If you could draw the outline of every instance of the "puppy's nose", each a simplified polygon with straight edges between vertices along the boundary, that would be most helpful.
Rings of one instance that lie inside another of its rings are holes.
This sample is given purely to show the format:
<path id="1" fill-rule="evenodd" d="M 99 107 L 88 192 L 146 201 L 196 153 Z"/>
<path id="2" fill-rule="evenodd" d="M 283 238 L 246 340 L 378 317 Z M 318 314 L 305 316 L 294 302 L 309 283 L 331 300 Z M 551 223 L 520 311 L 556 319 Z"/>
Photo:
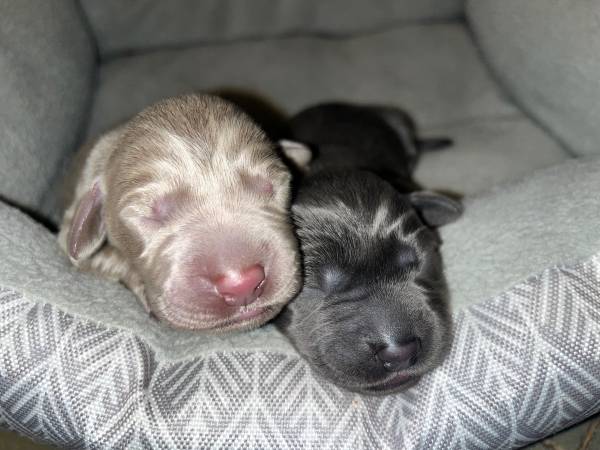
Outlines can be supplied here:
<path id="1" fill-rule="evenodd" d="M 218 277 L 215 281 L 215 287 L 217 291 L 229 306 L 240 306 L 249 304 L 255 301 L 262 293 L 264 289 L 265 275 L 264 269 L 261 265 L 257 264 L 241 270 L 230 270 L 225 274 Z"/>
<path id="2" fill-rule="evenodd" d="M 401 344 L 389 344 L 380 349 L 377 353 L 377 358 L 382 362 L 384 367 L 387 371 L 394 372 L 408 368 L 414 364 L 420 348 L 420 340 L 417 338 L 412 338 Z"/>

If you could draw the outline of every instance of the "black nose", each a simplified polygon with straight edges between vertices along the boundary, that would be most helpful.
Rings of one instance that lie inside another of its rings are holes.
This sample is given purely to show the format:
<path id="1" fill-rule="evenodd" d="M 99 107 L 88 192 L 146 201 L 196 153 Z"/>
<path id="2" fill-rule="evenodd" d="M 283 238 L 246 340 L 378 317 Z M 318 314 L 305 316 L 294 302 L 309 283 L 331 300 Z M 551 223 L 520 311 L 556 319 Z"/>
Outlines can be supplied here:
<path id="1" fill-rule="evenodd" d="M 388 344 L 381 348 L 377 353 L 377 357 L 383 364 L 384 368 L 388 371 L 393 372 L 406 369 L 415 363 L 420 347 L 420 340 L 417 338 L 412 338 L 400 344 Z"/>

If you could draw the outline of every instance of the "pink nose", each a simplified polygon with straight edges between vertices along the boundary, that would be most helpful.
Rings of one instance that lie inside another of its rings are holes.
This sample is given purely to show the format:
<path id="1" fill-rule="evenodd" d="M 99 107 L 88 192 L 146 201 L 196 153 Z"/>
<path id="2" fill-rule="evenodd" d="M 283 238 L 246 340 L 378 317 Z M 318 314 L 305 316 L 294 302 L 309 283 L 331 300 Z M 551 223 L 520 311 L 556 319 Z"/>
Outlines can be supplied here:
<path id="1" fill-rule="evenodd" d="M 265 274 L 263 266 L 257 264 L 242 270 L 232 270 L 221 276 L 216 279 L 215 284 L 216 290 L 224 299 L 227 304 L 231 306 L 240 306 L 249 304 L 255 301 L 262 293 L 264 289 Z"/>

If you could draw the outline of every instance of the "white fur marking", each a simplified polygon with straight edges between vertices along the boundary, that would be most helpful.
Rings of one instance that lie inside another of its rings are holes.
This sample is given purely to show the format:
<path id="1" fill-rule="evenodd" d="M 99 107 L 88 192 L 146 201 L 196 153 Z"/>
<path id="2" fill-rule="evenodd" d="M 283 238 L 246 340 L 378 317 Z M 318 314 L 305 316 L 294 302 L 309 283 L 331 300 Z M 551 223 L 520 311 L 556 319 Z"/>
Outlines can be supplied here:
<path id="1" fill-rule="evenodd" d="M 370 231 L 370 236 L 376 236 L 381 234 L 382 228 L 387 222 L 389 212 L 388 209 L 388 205 L 385 203 L 380 203 L 375 213 Z"/>

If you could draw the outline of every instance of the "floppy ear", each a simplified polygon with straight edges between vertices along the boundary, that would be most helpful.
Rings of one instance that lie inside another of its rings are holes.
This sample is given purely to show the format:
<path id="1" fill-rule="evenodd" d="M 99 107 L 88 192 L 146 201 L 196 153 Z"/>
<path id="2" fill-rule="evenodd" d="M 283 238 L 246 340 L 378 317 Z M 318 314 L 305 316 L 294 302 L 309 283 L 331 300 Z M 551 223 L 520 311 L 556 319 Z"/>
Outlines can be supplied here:
<path id="1" fill-rule="evenodd" d="M 69 256 L 73 261 L 83 260 L 89 258 L 103 243 L 106 238 L 106 233 L 105 226 L 102 214 L 102 208 L 104 199 L 104 195 L 101 190 L 97 180 L 90 189 L 79 199 L 67 236 L 67 248 Z"/>
<path id="2" fill-rule="evenodd" d="M 312 152 L 309 147 L 297 141 L 285 140 L 279 140 L 278 143 L 286 157 L 299 169 L 304 171 L 308 170 L 312 157 Z"/>
<path id="3" fill-rule="evenodd" d="M 463 210 L 462 204 L 458 201 L 437 193 L 422 191 L 418 191 L 409 194 L 410 201 L 420 215 L 425 224 L 432 227 L 438 227 L 453 222 L 459 218 Z"/>

